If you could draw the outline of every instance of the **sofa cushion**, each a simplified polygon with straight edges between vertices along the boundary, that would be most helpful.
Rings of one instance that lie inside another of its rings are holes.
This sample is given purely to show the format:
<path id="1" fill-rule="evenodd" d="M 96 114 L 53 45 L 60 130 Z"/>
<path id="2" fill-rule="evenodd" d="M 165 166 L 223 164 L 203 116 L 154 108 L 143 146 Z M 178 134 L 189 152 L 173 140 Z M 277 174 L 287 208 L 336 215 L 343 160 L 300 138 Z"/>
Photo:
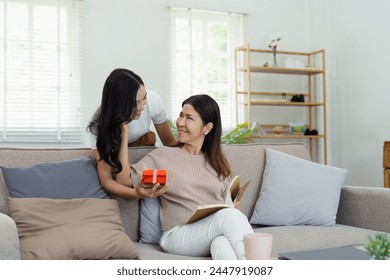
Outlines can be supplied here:
<path id="1" fill-rule="evenodd" d="M 10 196 L 16 198 L 56 198 L 60 199 L 83 198 L 107 198 L 110 196 L 101 188 L 94 161 L 92 157 L 84 157 L 75 159 L 62 161 L 51 163 L 45 163 L 22 167 L 9 167 L 1 166 L 3 174 Z"/>
<path id="2" fill-rule="evenodd" d="M 25 198 L 9 198 L 11 215 L 15 221 L 19 232 L 21 259 L 52 259 L 56 260 L 65 259 L 98 259 L 121 258 L 138 258 L 138 250 L 124 231 L 119 211 L 118 202 L 113 199 L 101 199 L 91 198 L 69 199 Z"/>
<path id="3" fill-rule="evenodd" d="M 153 244 L 137 243 L 135 244 L 139 251 L 139 259 L 142 260 L 211 260 L 211 257 L 207 256 L 208 257 L 197 257 L 181 255 L 167 253 L 162 250 L 159 245 Z"/>
<path id="4" fill-rule="evenodd" d="M 160 208 L 160 202 L 159 198 L 145 198 L 141 200 L 140 211 L 140 238 L 139 242 L 143 243 L 152 244 L 159 244 L 160 239 L 162 235 L 160 219 L 160 214 L 159 216 Z"/>
<path id="5" fill-rule="evenodd" d="M 274 225 L 316 225 L 331 226 L 335 225 L 336 215 L 339 203 L 341 188 L 344 182 L 347 170 L 330 166 L 319 164 L 267 148 L 266 151 L 266 164 L 263 176 L 263 181 L 259 197 L 256 203 L 254 212 L 250 220 L 251 224 Z"/>

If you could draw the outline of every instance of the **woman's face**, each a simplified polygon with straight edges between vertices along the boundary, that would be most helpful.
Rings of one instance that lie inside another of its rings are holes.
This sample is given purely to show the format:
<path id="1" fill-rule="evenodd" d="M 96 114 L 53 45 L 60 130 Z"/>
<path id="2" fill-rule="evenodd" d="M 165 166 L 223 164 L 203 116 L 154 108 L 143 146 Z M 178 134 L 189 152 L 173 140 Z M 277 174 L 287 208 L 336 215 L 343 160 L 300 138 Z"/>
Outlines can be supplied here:
<path id="1" fill-rule="evenodd" d="M 133 114 L 133 119 L 135 120 L 140 118 L 142 111 L 143 111 L 147 101 L 147 93 L 144 86 L 142 85 L 141 85 L 137 93 L 136 100 L 136 102 Z"/>
<path id="2" fill-rule="evenodd" d="M 199 114 L 195 110 L 191 104 L 185 104 L 182 109 L 178 118 L 176 121 L 176 125 L 178 129 L 178 140 L 182 143 L 196 145 L 200 148 L 203 144 L 205 136 L 208 132 L 208 128 L 204 125 L 202 120 Z"/>

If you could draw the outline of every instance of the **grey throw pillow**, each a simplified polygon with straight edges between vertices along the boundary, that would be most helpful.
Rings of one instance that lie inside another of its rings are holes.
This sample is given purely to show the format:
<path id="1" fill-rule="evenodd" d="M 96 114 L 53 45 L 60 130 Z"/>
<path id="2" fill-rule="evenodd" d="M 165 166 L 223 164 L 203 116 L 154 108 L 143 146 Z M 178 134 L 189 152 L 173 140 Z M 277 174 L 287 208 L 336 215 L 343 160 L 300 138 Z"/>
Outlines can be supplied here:
<path id="1" fill-rule="evenodd" d="M 272 225 L 311 225 L 334 226 L 339 203 L 340 193 L 348 170 L 320 164 L 305 160 L 277 151 L 270 149 L 266 149 L 266 162 L 260 194 L 255 206 L 253 214 L 250 220 L 251 224 Z"/>
<path id="2" fill-rule="evenodd" d="M 52 163 L 46 163 L 23 167 L 9 167 L 1 166 L 3 174 L 11 198 L 45 198 L 62 199 L 85 198 L 109 198 L 109 196 L 101 187 L 93 157 L 85 157 L 76 159 Z"/>
<path id="3" fill-rule="evenodd" d="M 140 211 L 140 238 L 139 242 L 142 243 L 155 244 L 159 244 L 160 239 L 162 235 L 160 219 L 159 213 L 160 211 L 160 198 L 145 198 L 141 200 Z"/>

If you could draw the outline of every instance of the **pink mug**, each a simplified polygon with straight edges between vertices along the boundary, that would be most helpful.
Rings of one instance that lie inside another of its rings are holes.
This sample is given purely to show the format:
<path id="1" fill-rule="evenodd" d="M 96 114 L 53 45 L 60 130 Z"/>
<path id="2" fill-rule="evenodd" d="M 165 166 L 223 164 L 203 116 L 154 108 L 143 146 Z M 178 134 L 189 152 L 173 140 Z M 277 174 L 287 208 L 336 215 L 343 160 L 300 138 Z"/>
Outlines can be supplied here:
<path id="1" fill-rule="evenodd" d="M 258 233 L 253 233 L 245 234 L 243 238 L 245 256 L 247 260 L 264 260 L 271 259 L 272 247 L 273 242 L 273 238 L 272 234 L 268 233 L 256 232 Z"/>

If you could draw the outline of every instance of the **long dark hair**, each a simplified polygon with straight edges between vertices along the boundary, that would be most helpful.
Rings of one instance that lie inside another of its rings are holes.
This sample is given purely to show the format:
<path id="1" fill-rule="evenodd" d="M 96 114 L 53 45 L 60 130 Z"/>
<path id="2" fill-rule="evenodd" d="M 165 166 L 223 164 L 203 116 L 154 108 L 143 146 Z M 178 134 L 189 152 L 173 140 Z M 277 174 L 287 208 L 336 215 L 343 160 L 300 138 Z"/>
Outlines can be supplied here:
<path id="1" fill-rule="evenodd" d="M 121 125 L 132 120 L 134 109 L 136 105 L 136 96 L 140 86 L 144 84 L 140 77 L 130 70 L 118 68 L 112 71 L 105 81 L 102 94 L 101 104 L 86 128 L 97 137 L 96 146 L 101 158 L 111 166 L 115 168 L 115 173 L 119 173 L 122 169 L 122 165 L 118 158 L 120 142 L 121 142 Z"/>
<path id="2" fill-rule="evenodd" d="M 204 94 L 194 95 L 182 102 L 182 107 L 186 104 L 190 104 L 194 109 L 200 116 L 203 122 L 203 126 L 210 122 L 213 123 L 213 127 L 209 133 L 205 137 L 205 139 L 201 148 L 202 152 L 204 152 L 206 159 L 215 170 L 220 178 L 225 179 L 232 175 L 232 170 L 228 160 L 227 159 L 222 150 L 221 142 L 222 130 L 222 125 L 220 111 L 219 107 L 217 103 L 213 98 L 208 95 Z"/>

